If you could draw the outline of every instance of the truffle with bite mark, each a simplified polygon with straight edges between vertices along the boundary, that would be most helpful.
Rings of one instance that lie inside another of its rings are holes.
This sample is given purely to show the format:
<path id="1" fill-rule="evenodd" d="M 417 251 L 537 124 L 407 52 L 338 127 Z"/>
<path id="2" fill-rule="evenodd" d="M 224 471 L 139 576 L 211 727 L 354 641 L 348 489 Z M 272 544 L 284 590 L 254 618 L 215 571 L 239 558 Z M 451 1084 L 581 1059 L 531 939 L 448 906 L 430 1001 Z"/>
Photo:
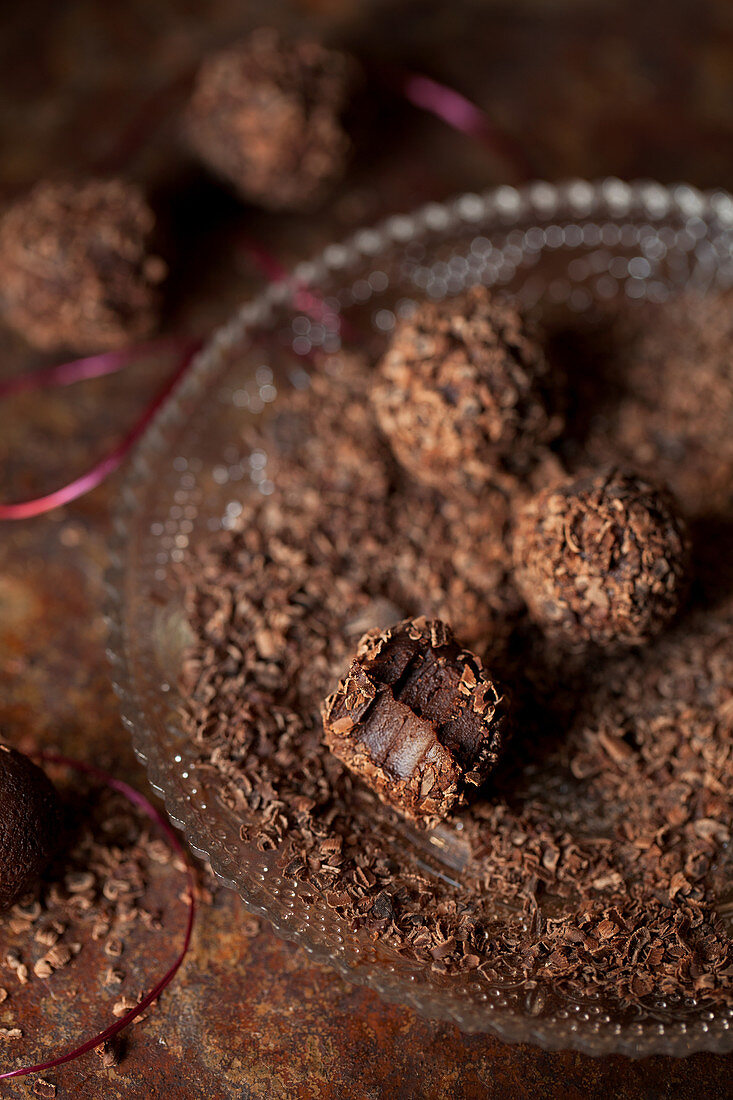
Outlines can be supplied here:
<path id="1" fill-rule="evenodd" d="M 403 621 L 385 631 L 369 631 L 361 640 L 349 670 L 322 709 L 326 744 L 333 753 L 374 788 L 380 798 L 410 818 L 428 825 L 448 815 L 464 802 L 468 791 L 481 785 L 498 761 L 506 739 L 509 701 L 506 691 L 491 678 L 478 657 L 460 647 L 448 626 L 439 620 L 416 619 Z"/>
<path id="2" fill-rule="evenodd" d="M 0 743 L 0 910 L 8 909 L 25 893 L 45 868 L 57 849 L 61 817 L 60 805 L 55 789 L 45 773 L 26 756 Z"/>
<path id="3" fill-rule="evenodd" d="M 354 81 L 355 63 L 346 55 L 308 39 L 285 41 L 274 28 L 260 28 L 245 39 L 203 60 L 184 121 L 187 138 L 194 152 L 214 173 L 232 185 L 245 199 L 274 210 L 306 210 L 319 204 L 342 173 L 351 144 L 340 120 Z"/>
<path id="4" fill-rule="evenodd" d="M 540 447 L 554 438 L 562 429 L 562 418 L 557 411 L 558 388 L 540 343 L 515 306 L 492 295 L 485 287 L 474 287 L 457 298 L 421 304 L 411 316 L 399 322 L 379 367 L 372 395 L 378 421 L 400 463 L 418 480 L 441 490 L 467 489 L 476 493 L 493 480 L 499 468 L 521 471 L 532 463 Z"/>
<path id="5" fill-rule="evenodd" d="M 42 181 L 7 210 L 0 223 L 0 304 L 6 322 L 31 344 L 45 350 L 68 348 L 83 352 L 97 352 L 116 348 L 149 335 L 158 321 L 159 285 L 167 273 L 163 259 L 149 253 L 149 241 L 155 227 L 155 217 L 138 186 L 120 180 L 90 179 L 82 183 Z"/>
<path id="6" fill-rule="evenodd" d="M 590 642 L 606 649 L 638 644 L 661 632 L 677 613 L 687 592 L 689 569 L 689 543 L 686 526 L 671 494 L 635 476 L 614 469 L 606 474 L 547 488 L 534 497 L 525 507 L 516 522 L 513 551 L 516 580 L 533 618 L 549 634 L 579 647 Z"/>

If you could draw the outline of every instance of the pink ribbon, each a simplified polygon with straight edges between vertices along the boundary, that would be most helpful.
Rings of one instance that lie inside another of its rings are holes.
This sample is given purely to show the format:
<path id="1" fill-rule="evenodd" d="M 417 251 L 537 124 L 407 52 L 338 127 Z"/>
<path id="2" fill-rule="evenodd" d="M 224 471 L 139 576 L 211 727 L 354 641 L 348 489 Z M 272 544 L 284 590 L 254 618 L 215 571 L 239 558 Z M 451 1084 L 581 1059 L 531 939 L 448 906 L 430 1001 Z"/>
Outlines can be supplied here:
<path id="1" fill-rule="evenodd" d="M 439 118 L 458 131 L 480 142 L 491 152 L 502 159 L 511 168 L 515 181 L 527 180 L 531 175 L 531 167 L 523 150 L 506 134 L 492 123 L 488 115 L 475 104 L 454 89 L 421 74 L 406 72 L 397 74 L 395 81 L 404 97 L 415 106 Z"/>
<path id="2" fill-rule="evenodd" d="M 175 370 L 132 428 L 118 445 L 83 475 L 55 491 L 35 499 L 14 503 L 0 504 L 0 520 L 17 520 L 37 516 L 76 499 L 96 487 L 119 466 L 145 430 L 165 401 L 179 383 L 201 345 L 200 341 L 185 343 L 180 361 Z M 77 360 L 14 379 L 0 386 L 0 397 L 15 393 L 51 386 L 62 386 L 76 381 L 108 375 L 124 368 L 140 353 L 165 348 L 181 348 L 181 339 L 157 342 Z"/>

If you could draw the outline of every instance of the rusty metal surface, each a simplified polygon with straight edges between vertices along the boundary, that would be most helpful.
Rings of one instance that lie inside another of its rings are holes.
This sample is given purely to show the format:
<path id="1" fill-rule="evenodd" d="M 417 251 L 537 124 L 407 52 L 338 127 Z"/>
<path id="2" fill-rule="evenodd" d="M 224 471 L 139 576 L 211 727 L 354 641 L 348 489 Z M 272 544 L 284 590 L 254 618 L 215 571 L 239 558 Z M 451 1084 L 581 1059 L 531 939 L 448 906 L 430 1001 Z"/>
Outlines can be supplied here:
<path id="1" fill-rule="evenodd" d="M 166 329 L 205 332 L 258 286 L 256 273 L 235 246 L 238 230 L 257 236 L 287 262 L 368 220 L 464 188 L 479 188 L 502 179 L 501 165 L 454 134 L 396 104 L 378 115 L 365 149 L 335 200 L 318 219 L 272 218 L 237 206 L 187 164 L 171 121 L 192 65 L 203 48 L 268 17 L 289 24 L 309 21 L 378 59 L 397 55 L 456 84 L 492 109 L 504 127 L 522 139 L 538 175 L 645 175 L 709 185 L 733 186 L 733 17 L 728 3 L 604 4 L 569 0 L 447 4 L 334 0 L 241 4 L 234 0 L 138 0 L 124 5 L 30 0 L 5 8 L 0 46 L 0 194 L 6 197 L 43 174 L 122 166 L 150 186 L 166 210 L 176 253 Z M 92 1055 L 45 1075 L 62 1097 L 155 1098 L 436 1097 L 725 1097 L 729 1096 L 733 1059 L 699 1055 L 683 1061 L 656 1058 L 640 1063 L 513 1047 L 429 1022 L 351 986 L 246 916 L 236 896 L 222 890 L 200 912 L 193 949 L 176 981 L 147 1020 L 127 1032 L 124 1060 L 109 1071 Z M 108 531 L 107 507 L 119 484 L 118 477 L 89 497 L 51 516 L 0 530 L 0 735 L 20 748 L 51 747 L 97 763 L 143 787 L 145 782 L 121 727 L 107 669 L 101 604 Z M 57 394 L 19 398 L 0 409 L 0 464 L 3 499 L 41 492 L 83 468 L 87 457 L 130 423 L 156 380 L 141 366 L 124 375 Z M 6 333 L 0 335 L 0 375 L 7 376 L 45 361 Z M 100 1018 L 81 997 L 57 1031 L 59 1050 Z M 169 961 L 170 944 L 162 937 L 152 942 L 144 984 Z M 0 1085 L 7 1097 L 33 1096 L 31 1079 Z M 155 129 L 148 126 L 154 103 L 159 105 Z"/>

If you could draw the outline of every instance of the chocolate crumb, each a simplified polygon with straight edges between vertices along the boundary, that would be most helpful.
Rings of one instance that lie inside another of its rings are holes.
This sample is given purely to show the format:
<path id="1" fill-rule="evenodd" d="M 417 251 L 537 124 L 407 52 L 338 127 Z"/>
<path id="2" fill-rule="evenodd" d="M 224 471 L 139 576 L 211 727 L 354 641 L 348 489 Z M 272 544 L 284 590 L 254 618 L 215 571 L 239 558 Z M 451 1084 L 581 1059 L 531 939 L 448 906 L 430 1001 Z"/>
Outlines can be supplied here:
<path id="1" fill-rule="evenodd" d="M 253 914 L 249 914 L 245 913 L 240 921 L 239 928 L 246 938 L 253 939 L 261 933 L 262 929 L 262 922 L 260 918 Z"/>
<path id="2" fill-rule="evenodd" d="M 43 958 L 36 961 L 33 968 L 34 975 L 39 978 L 48 978 L 53 973 L 54 968 L 46 958 Z"/>
<path id="3" fill-rule="evenodd" d="M 115 1001 L 111 1011 L 116 1018 L 120 1018 L 130 1011 L 135 1008 L 138 1002 L 130 997 L 124 996 Z"/>

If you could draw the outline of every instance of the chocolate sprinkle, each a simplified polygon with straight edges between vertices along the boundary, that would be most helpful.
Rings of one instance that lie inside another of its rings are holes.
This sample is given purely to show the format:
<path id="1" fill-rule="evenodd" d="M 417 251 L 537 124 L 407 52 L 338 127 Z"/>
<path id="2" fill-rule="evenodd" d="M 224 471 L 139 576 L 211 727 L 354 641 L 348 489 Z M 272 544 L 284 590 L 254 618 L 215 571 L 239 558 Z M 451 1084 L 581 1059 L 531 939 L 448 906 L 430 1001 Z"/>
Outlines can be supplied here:
<path id="1" fill-rule="evenodd" d="M 660 1002 L 686 1010 L 733 1003 L 729 844 L 733 805 L 733 586 L 730 540 L 733 507 L 726 508 L 703 460 L 687 471 L 682 513 L 715 516 L 717 537 L 695 544 L 695 584 L 685 611 L 645 648 L 632 652 L 564 652 L 533 625 L 513 579 L 510 527 L 532 496 L 566 477 L 559 459 L 546 453 L 538 464 L 492 485 L 485 514 L 453 497 L 408 484 L 386 454 L 364 396 L 368 369 L 344 354 L 320 362 L 303 389 L 281 387 L 277 402 L 253 437 L 273 476 L 270 496 L 248 488 L 242 494 L 243 513 L 228 529 L 204 535 L 177 569 L 193 637 L 182 674 L 182 722 L 196 752 L 192 775 L 240 820 L 242 834 L 306 894 L 317 896 L 359 937 L 378 941 L 380 948 L 428 969 L 445 982 L 524 986 L 528 1012 L 538 1016 L 556 1008 L 555 994 L 583 1001 L 596 998 L 626 1020 Z M 337 686 L 363 632 L 419 615 L 438 614 L 496 675 L 512 685 L 516 711 L 514 739 L 475 800 L 428 833 L 414 831 L 324 745 L 320 704 Z M 729 348 L 724 324 L 696 337 L 699 307 L 682 301 L 665 307 L 671 328 L 686 323 L 685 348 L 706 341 L 707 355 L 721 364 Z M 613 457 L 616 436 L 593 424 L 594 449 Z M 720 384 L 716 421 L 733 410 L 733 390 Z M 622 326 L 636 330 L 648 315 L 640 308 Z M 558 449 L 569 465 L 579 434 Z M 648 314 L 660 340 L 664 310 Z M 420 837 L 435 839 L 429 858 Z"/>

